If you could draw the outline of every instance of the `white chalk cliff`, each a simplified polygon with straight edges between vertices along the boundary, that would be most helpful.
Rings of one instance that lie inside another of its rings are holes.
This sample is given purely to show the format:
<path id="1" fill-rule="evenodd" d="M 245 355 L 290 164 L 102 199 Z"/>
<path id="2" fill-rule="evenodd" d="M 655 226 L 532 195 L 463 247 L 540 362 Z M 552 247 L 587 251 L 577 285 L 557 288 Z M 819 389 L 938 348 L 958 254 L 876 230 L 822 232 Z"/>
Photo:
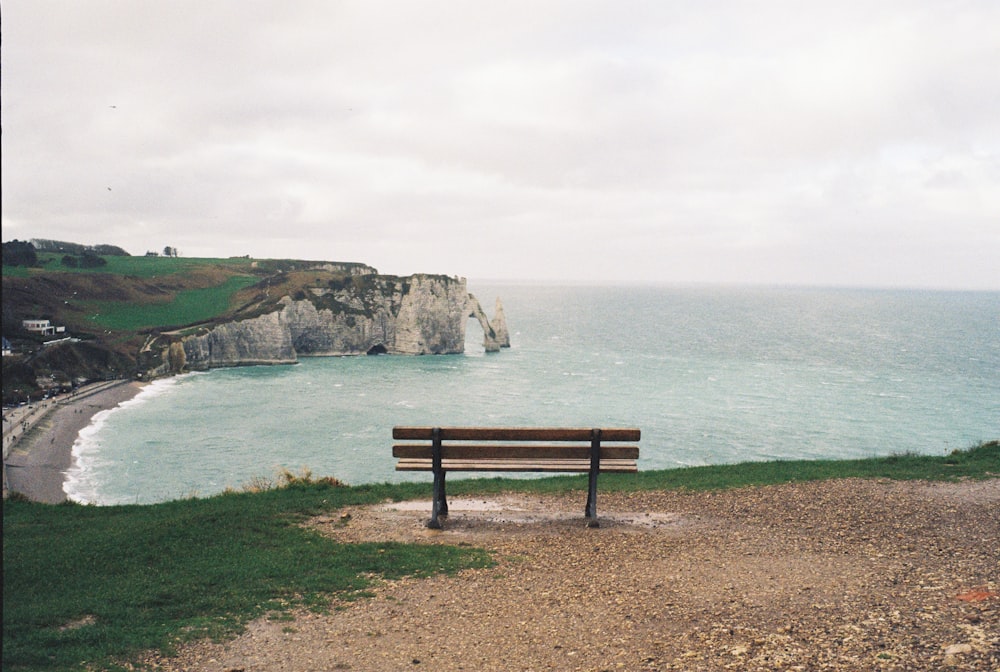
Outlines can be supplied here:
<path id="1" fill-rule="evenodd" d="M 277 364 L 292 363 L 302 356 L 333 356 L 375 354 L 454 354 L 464 352 L 468 317 L 475 317 L 483 329 L 485 350 L 494 352 L 511 344 L 501 303 L 498 298 L 493 320 L 488 319 L 476 298 L 468 293 L 465 279 L 434 275 L 393 276 L 365 275 L 337 287 L 315 287 L 295 298 L 283 296 L 273 311 L 255 317 L 224 323 L 182 339 L 184 367 L 188 370 L 270 363 Z"/>

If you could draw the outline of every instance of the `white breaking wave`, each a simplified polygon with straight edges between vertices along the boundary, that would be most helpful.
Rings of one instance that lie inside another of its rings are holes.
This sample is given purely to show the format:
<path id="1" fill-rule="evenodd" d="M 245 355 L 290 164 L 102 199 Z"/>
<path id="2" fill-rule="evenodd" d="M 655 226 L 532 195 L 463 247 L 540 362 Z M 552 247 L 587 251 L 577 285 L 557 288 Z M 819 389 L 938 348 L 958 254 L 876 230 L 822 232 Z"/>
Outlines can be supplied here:
<path id="1" fill-rule="evenodd" d="M 113 408 L 100 411 L 94 415 L 89 425 L 81 430 L 72 447 L 72 465 L 65 473 L 63 490 L 69 500 L 83 504 L 105 503 L 100 496 L 101 479 L 99 477 L 102 467 L 107 466 L 107 462 L 101 460 L 101 431 L 112 414 L 123 409 L 134 408 L 168 392 L 178 384 L 180 377 L 157 380 L 146 386 L 134 397 L 120 403 Z"/>

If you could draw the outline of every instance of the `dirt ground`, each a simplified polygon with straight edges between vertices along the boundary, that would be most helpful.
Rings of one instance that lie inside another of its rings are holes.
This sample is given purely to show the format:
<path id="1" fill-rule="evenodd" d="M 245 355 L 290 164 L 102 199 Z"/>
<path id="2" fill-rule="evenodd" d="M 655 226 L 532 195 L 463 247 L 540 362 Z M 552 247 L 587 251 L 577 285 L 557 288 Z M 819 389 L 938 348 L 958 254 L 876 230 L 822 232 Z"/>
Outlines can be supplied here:
<path id="1" fill-rule="evenodd" d="M 425 529 L 430 503 L 401 503 L 339 511 L 309 522 L 324 534 L 345 541 L 380 540 L 471 545 L 491 550 L 498 565 L 453 576 L 380 583 L 371 598 L 335 605 L 326 615 L 302 611 L 292 620 L 256 620 L 238 639 L 225 643 L 198 642 L 183 646 L 177 657 L 150 659 L 164 670 L 227 672 L 346 670 L 804 670 L 1000 670 L 1000 479 L 955 484 L 852 479 L 702 493 L 665 492 L 599 496 L 600 529 L 589 529 L 582 515 L 585 493 L 555 497 L 515 495 L 452 502 L 443 532 Z"/>

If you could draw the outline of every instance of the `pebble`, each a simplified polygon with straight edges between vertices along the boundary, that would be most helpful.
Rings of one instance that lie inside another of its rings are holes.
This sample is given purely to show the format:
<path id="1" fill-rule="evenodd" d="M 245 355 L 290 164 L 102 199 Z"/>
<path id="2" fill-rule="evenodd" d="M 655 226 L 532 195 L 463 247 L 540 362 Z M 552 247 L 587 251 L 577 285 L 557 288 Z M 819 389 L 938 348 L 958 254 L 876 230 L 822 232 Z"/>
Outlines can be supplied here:
<path id="1" fill-rule="evenodd" d="M 434 650 L 433 668 L 446 672 L 475 669 L 483 672 L 515 669 L 744 670 L 936 670 L 945 665 L 971 670 L 1000 670 L 997 600 L 955 600 L 996 574 L 997 548 L 981 541 L 1000 537 L 996 506 L 1000 499 L 1000 478 L 960 491 L 961 484 L 846 480 L 698 493 L 662 492 L 608 493 L 601 506 L 616 522 L 593 531 L 579 530 L 578 494 L 514 502 L 532 516 L 524 521 L 499 523 L 494 512 L 453 512 L 446 530 L 430 538 L 421 534 L 426 513 L 357 508 L 347 525 L 322 525 L 320 531 L 344 542 L 371 541 L 464 544 L 489 549 L 499 565 L 454 576 L 401 581 L 383 588 L 386 599 L 360 600 L 311 622 L 297 621 L 304 642 L 286 647 L 241 640 L 228 646 L 247 646 L 247 669 L 387 669 L 384 658 L 410 662 L 414 650 Z M 217 672 L 221 667 L 197 665 L 197 654 L 220 644 L 186 644 L 179 659 L 158 659 L 161 669 Z M 672 521 L 656 528 L 623 522 L 646 511 Z M 376 629 L 386 634 L 374 640 L 351 635 Z M 996 594 L 1000 587 L 991 579 L 981 590 Z M 324 645 L 332 640 L 350 642 L 347 646 Z M 307 666 L 311 653 L 324 656 Z"/>

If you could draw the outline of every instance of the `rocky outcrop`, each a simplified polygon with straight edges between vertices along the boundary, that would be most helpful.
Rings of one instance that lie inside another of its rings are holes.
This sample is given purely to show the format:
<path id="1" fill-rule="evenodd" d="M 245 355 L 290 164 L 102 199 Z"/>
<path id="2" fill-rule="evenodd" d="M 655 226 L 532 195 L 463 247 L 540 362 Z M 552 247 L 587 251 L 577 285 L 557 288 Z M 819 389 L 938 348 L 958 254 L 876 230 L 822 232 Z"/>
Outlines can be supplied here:
<path id="1" fill-rule="evenodd" d="M 510 347 L 509 334 L 503 309 L 499 298 L 497 298 L 495 315 L 493 320 L 489 320 L 477 299 L 469 293 L 469 317 L 477 319 L 484 332 L 484 347 L 486 352 L 497 352 L 503 347 Z"/>
<path id="2" fill-rule="evenodd" d="M 296 298 L 283 297 L 274 311 L 257 317 L 221 324 L 204 332 L 182 338 L 183 358 L 176 353 L 168 359 L 175 362 L 182 358 L 187 371 L 239 365 L 292 363 L 302 356 L 333 356 L 375 354 L 452 354 L 464 352 L 467 319 L 474 316 L 483 328 L 486 351 L 494 352 L 510 344 L 501 304 L 497 300 L 497 312 L 492 321 L 488 320 L 477 299 L 467 292 L 466 279 L 429 275 L 403 277 L 376 275 L 354 276 L 339 287 L 314 287 Z"/>
<path id="3" fill-rule="evenodd" d="M 501 347 L 510 348 L 510 337 L 502 304 L 500 298 L 496 297 L 494 317 L 490 324 L 494 331 L 496 340 Z"/>

